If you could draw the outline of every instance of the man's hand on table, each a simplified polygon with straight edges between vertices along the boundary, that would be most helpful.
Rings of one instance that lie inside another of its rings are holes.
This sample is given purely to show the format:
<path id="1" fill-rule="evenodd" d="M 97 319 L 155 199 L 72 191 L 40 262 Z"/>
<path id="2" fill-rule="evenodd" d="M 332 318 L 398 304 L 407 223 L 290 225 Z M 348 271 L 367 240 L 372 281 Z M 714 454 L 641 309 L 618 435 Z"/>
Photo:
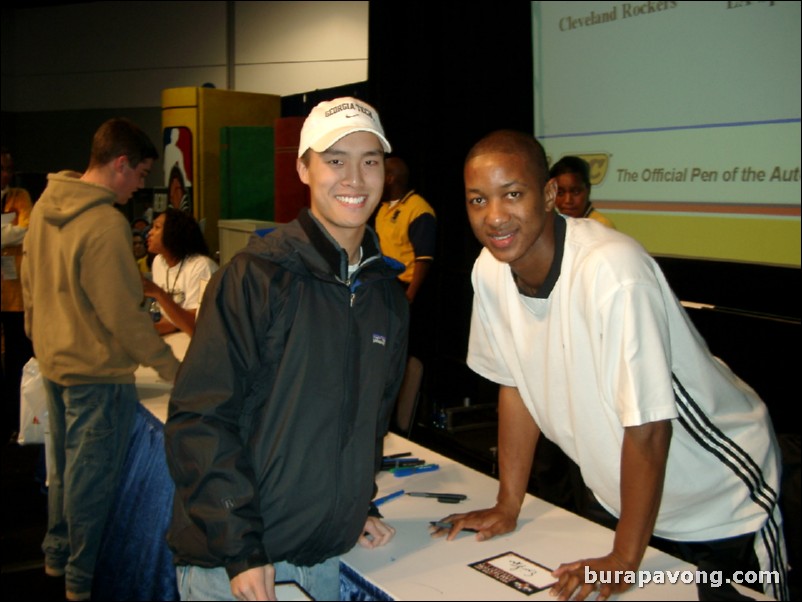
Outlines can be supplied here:
<path id="1" fill-rule="evenodd" d="M 231 579 L 231 591 L 236 600 L 277 600 L 275 589 L 275 568 L 271 563 L 260 567 L 256 567 L 242 572 Z"/>
<path id="2" fill-rule="evenodd" d="M 451 528 L 435 528 L 432 533 L 432 537 L 440 537 L 447 534 L 447 540 L 453 540 L 461 530 L 472 530 L 477 532 L 476 538 L 478 542 L 516 530 L 518 512 L 503 509 L 497 505 L 496 507 L 459 514 L 453 514 L 443 518 L 442 522 L 451 523 Z"/>
<path id="3" fill-rule="evenodd" d="M 551 574 L 559 580 L 550 589 L 551 595 L 557 596 L 559 600 L 584 600 L 591 594 L 598 592 L 597 600 L 606 600 L 613 594 L 622 592 L 628 589 L 632 585 L 624 582 L 624 572 L 638 569 L 627 566 L 612 554 L 603 557 L 591 559 L 585 559 L 569 563 L 562 564 Z M 599 584 L 599 576 L 601 571 L 610 571 L 613 583 Z M 586 567 L 596 575 L 595 583 L 585 583 Z M 614 579 L 615 571 L 619 571 L 620 579 Z"/>
<path id="4" fill-rule="evenodd" d="M 394 528 L 388 524 L 383 522 L 377 517 L 372 516 L 367 518 L 365 525 L 363 534 L 358 541 L 361 546 L 370 549 L 386 545 L 392 539 L 396 532 Z"/>

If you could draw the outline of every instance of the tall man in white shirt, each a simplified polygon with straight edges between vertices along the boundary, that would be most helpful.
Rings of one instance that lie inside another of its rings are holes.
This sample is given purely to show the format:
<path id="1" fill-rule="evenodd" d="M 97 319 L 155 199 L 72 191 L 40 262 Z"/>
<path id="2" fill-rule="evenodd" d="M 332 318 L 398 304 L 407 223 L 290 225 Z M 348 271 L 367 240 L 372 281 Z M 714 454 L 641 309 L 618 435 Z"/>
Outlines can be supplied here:
<path id="1" fill-rule="evenodd" d="M 591 220 L 565 218 L 555 213 L 556 184 L 549 180 L 544 150 L 532 136 L 508 130 L 489 134 L 471 149 L 465 163 L 466 210 L 474 233 L 485 248 L 473 268 L 474 305 L 468 355 L 469 367 L 499 385 L 499 494 L 495 507 L 452 516 L 451 540 L 463 528 L 477 528 L 479 541 L 513 530 L 525 493 L 536 443 L 541 431 L 577 463 L 597 503 L 617 520 L 612 550 L 606 556 L 563 563 L 554 573 L 558 581 L 551 591 L 561 599 L 583 599 L 597 589 L 600 600 L 631 586 L 624 578 L 600 586 L 592 577 L 603 571 L 637 571 L 652 534 L 667 541 L 678 555 L 709 570 L 775 570 L 780 583 L 765 585 L 768 593 L 781 599 L 785 592 L 785 551 L 779 507 L 779 454 L 766 407 L 753 390 L 713 356 L 677 301 L 656 263 L 635 240 Z"/>

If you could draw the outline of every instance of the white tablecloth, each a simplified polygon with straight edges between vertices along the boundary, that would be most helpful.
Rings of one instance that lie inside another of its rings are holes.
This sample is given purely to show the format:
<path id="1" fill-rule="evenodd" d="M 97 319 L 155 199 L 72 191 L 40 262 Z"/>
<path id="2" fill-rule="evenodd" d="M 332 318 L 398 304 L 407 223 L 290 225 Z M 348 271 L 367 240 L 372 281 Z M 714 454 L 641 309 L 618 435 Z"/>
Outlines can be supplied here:
<path id="1" fill-rule="evenodd" d="M 140 366 L 135 373 L 137 391 L 142 405 L 146 408 L 163 423 L 167 420 L 167 408 L 172 384 L 161 379 L 153 368 Z M 182 332 L 170 333 L 164 337 L 165 342 L 172 348 L 174 353 L 179 360 L 183 359 L 189 345 L 190 337 Z"/>
<path id="2" fill-rule="evenodd" d="M 387 435 L 384 455 L 405 452 L 440 466 L 440 470 L 401 478 L 383 471 L 378 478 L 379 497 L 400 490 L 467 494 L 468 500 L 455 504 L 438 503 L 437 499 L 403 496 L 394 499 L 379 507 L 386 521 L 396 528 L 397 534 L 387 546 L 373 550 L 356 547 L 342 558 L 343 563 L 379 590 L 395 600 L 554 600 L 546 590 L 528 596 L 476 570 L 468 565 L 511 551 L 552 570 L 564 562 L 605 555 L 612 549 L 614 532 L 530 495 L 526 495 L 516 532 L 478 543 L 473 533 L 463 532 L 453 541 L 429 537 L 429 521 L 438 520 L 450 514 L 488 507 L 494 505 L 498 487 L 497 481 L 395 435 Z M 696 584 L 677 583 L 633 588 L 615 598 L 622 600 L 698 600 Z M 649 547 L 639 570 L 649 571 L 696 571 L 694 566 Z M 771 599 L 739 586 L 749 597 L 764 600 Z"/>

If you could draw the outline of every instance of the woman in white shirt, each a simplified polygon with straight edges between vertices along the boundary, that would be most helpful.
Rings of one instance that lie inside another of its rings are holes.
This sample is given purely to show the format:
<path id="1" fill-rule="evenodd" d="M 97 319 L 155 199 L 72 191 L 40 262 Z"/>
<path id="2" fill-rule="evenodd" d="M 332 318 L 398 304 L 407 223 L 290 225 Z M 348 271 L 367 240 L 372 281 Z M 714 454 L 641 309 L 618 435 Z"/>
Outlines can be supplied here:
<path id="1" fill-rule="evenodd" d="M 200 303 L 202 291 L 211 276 L 218 268 L 217 264 L 210 258 L 208 248 L 198 225 L 192 216 L 180 210 L 169 208 L 155 219 L 148 235 L 147 245 L 150 252 L 157 254 L 152 265 L 152 281 L 143 280 L 145 295 L 155 299 L 161 311 L 161 317 L 155 324 L 158 333 L 165 334 L 180 330 L 191 336 L 194 332 L 197 311 Z"/>

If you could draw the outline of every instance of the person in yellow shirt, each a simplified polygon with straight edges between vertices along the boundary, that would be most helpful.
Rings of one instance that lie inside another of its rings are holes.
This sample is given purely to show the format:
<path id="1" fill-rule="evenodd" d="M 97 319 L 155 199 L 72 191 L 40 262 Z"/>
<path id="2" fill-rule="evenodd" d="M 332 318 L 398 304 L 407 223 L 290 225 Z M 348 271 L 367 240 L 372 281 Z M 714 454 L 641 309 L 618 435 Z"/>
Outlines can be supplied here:
<path id="1" fill-rule="evenodd" d="M 143 234 L 141 230 L 132 230 L 133 252 L 141 274 L 147 277 L 150 273 L 150 268 L 148 265 L 148 253 L 145 236 Z"/>
<path id="2" fill-rule="evenodd" d="M 409 170 L 405 162 L 396 156 L 385 160 L 385 185 L 382 203 L 376 215 L 375 224 L 383 254 L 404 263 L 405 271 L 398 277 L 406 290 L 407 299 L 412 303 L 425 280 L 434 257 L 436 238 L 436 215 L 429 203 L 409 186 Z"/>
<path id="3" fill-rule="evenodd" d="M 564 156 L 550 170 L 549 177 L 555 179 L 557 183 L 557 195 L 556 202 L 559 212 L 564 215 L 572 217 L 593 219 L 611 228 L 615 228 L 613 222 L 594 208 L 590 200 L 591 183 L 590 178 L 590 171 L 588 163 L 579 157 L 575 156 Z"/>
<path id="4" fill-rule="evenodd" d="M 382 203 L 376 213 L 375 227 L 383 254 L 402 263 L 405 269 L 398 279 L 404 287 L 410 306 L 410 327 L 408 361 L 404 379 L 397 403 L 395 424 L 404 435 L 411 429 L 415 404 L 422 381 L 424 364 L 427 358 L 427 350 L 431 347 L 429 322 L 433 311 L 431 300 L 431 282 L 424 286 L 434 259 L 436 243 L 436 215 L 430 204 L 410 186 L 410 176 L 407 164 L 399 157 L 390 157 L 385 160 L 385 183 Z"/>
<path id="5" fill-rule="evenodd" d="M 2 288 L 2 326 L 4 350 L 3 380 L 5 405 L 3 416 L 3 437 L 10 436 L 14 441 L 19 427 L 20 383 L 23 367 L 33 354 L 31 343 L 24 333 L 24 312 L 20 276 L 22 253 L 22 242 L 27 231 L 32 204 L 29 193 L 25 189 L 12 187 L 14 172 L 14 164 L 12 154 L 4 147 L 1 152 L 2 166 Z"/>

